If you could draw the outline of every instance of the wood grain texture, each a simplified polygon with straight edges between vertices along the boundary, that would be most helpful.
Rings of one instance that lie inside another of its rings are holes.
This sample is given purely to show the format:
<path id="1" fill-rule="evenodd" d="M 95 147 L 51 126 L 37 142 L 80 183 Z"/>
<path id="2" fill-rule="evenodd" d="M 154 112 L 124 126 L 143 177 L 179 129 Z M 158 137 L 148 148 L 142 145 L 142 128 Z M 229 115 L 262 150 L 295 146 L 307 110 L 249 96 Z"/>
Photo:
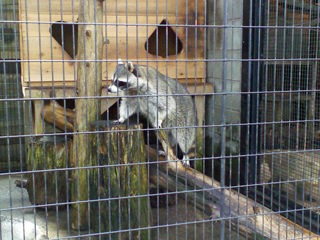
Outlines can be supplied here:
<path id="1" fill-rule="evenodd" d="M 35 86 L 41 86 L 41 83 L 46 84 L 52 82 L 58 85 L 62 82 L 69 85 L 74 85 L 77 74 L 76 75 L 77 68 L 75 62 L 55 62 L 51 63 L 47 61 L 48 62 L 29 62 L 27 68 L 24 68 L 23 83 L 24 86 L 28 86 L 30 83 L 34 83 Z M 187 62 L 183 61 L 177 62 L 158 63 L 156 62 L 149 62 L 148 65 L 152 67 L 156 68 L 162 73 L 172 78 L 176 78 L 179 82 L 183 83 L 187 82 L 191 84 L 196 82 L 197 83 L 202 83 L 205 76 L 204 73 L 204 62 Z M 117 64 L 116 62 L 102 63 L 103 79 L 106 80 L 106 79 L 110 80 L 115 69 Z M 147 62 L 139 62 L 140 65 L 147 65 Z M 96 64 L 96 62 L 92 62 L 92 64 Z M 38 72 L 40 68 L 42 71 Z"/>
<path id="2" fill-rule="evenodd" d="M 143 15 L 152 16 L 156 16 L 156 15 L 160 18 L 168 16 L 179 16 L 181 15 L 186 16 L 190 13 L 186 10 L 194 9 L 192 2 L 188 2 L 185 0 L 178 0 L 178 5 L 176 1 L 159 2 L 159 1 L 131 0 L 109 0 L 107 7 L 106 7 L 104 2 L 102 8 L 107 15 L 132 16 L 145 16 Z M 20 0 L 20 4 L 23 17 L 28 16 L 32 14 L 38 14 L 38 12 L 45 14 L 60 15 L 63 11 L 63 15 L 74 15 L 76 20 L 79 9 L 78 4 L 71 0 L 57 1 L 58 0 L 46 1 L 24 0 Z M 200 1 L 196 1 L 198 6 L 198 15 L 200 16 L 204 14 L 203 10 L 204 2 Z M 189 9 L 185 8 L 189 5 Z"/>
<path id="3" fill-rule="evenodd" d="M 42 117 L 45 122 L 59 129 L 64 132 L 74 132 L 75 112 L 72 110 L 65 108 L 61 106 L 54 100 L 47 100 L 45 101 L 49 101 L 49 103 L 44 105 L 41 114 Z"/>
<path id="4" fill-rule="evenodd" d="M 30 201 L 32 204 L 41 205 L 50 209 L 56 209 L 56 203 L 61 203 L 60 208 L 65 208 L 68 201 L 69 191 L 70 189 L 67 185 L 69 176 L 72 175 L 67 171 L 56 171 L 59 169 L 65 169 L 70 165 L 70 161 L 72 157 L 72 140 L 65 140 L 63 136 L 60 142 L 54 142 L 58 139 L 51 136 L 51 141 L 47 141 L 48 137 L 33 137 L 28 145 L 27 168 L 28 171 L 47 170 L 43 172 L 31 173 L 27 174 L 27 180 L 26 188 L 28 192 Z M 51 206 L 47 206 L 47 204 L 52 204 Z"/>
<path id="5" fill-rule="evenodd" d="M 111 239 L 143 239 L 150 239 L 150 230 L 136 230 L 134 229 L 152 226 L 152 217 L 148 195 L 148 184 L 147 169 L 145 164 L 146 158 L 146 153 L 144 139 L 142 131 L 136 131 L 142 129 L 142 125 L 131 125 L 127 126 L 127 124 L 115 125 L 105 121 L 95 122 L 90 124 L 90 131 L 96 132 L 103 131 L 99 133 L 90 134 L 89 138 L 90 146 L 90 166 L 95 168 L 90 169 L 90 199 L 95 200 L 99 200 L 90 204 L 92 224 L 94 232 L 107 232 L 131 229 L 131 233 L 127 231 L 120 234 L 116 233 L 111 235 Z M 108 239 L 110 235 L 104 235 L 102 239 Z"/>
<path id="6" fill-rule="evenodd" d="M 156 67 L 164 74 L 168 74 L 169 77 L 181 79 L 204 78 L 205 64 L 183 61 L 187 59 L 204 59 L 204 28 L 200 26 L 204 24 L 204 1 L 188 2 L 183 0 L 160 3 L 153 1 L 146 3 L 146 1 L 125 0 L 113 1 L 108 1 L 108 7 L 103 6 L 103 12 L 107 12 L 101 22 L 106 24 L 102 26 L 104 39 L 108 39 L 110 43 L 104 45 L 99 49 L 103 54 L 102 59 L 107 60 L 103 65 L 103 75 L 106 79 L 110 79 L 117 63 L 110 62 L 118 59 L 145 60 L 151 61 L 149 66 Z M 62 2 L 57 0 L 49 1 L 20 0 L 21 38 L 21 59 L 30 62 L 22 62 L 22 81 L 27 84 L 32 81 L 37 82 L 74 82 L 76 78 L 76 65 L 68 54 L 71 50 L 65 51 L 49 33 L 50 24 L 59 21 L 64 21 L 74 24 L 77 20 L 78 5 L 72 6 L 72 0 L 67 0 Z M 164 19 L 171 25 L 178 25 L 171 27 L 182 43 L 183 47 L 181 52 L 164 58 L 153 55 L 146 51 L 145 44 L 157 27 Z M 73 41 L 75 36 L 66 31 L 63 37 L 70 37 L 67 42 Z M 156 62 L 159 60 L 177 60 L 182 61 L 175 66 L 176 62 Z M 91 23 L 97 23 L 97 19 L 93 19 Z M 48 62 L 31 62 L 43 60 Z M 52 60 L 59 61 L 51 63 Z M 64 60 L 71 61 L 63 63 Z"/>
<path id="7" fill-rule="evenodd" d="M 102 62 L 78 62 L 77 73 L 77 96 L 81 98 L 76 99 L 76 117 L 75 132 L 88 132 L 88 123 L 99 119 L 101 115 L 100 99 L 91 98 L 87 99 L 82 97 L 88 97 L 101 96 L 102 82 Z M 78 39 L 78 59 L 94 61 L 93 60 L 102 60 L 102 51 L 103 39 L 102 26 L 94 26 L 92 23 L 87 25 L 80 25 L 78 30 L 79 34 Z M 102 22 L 103 10 L 103 0 L 96 1 L 84 0 L 79 8 L 79 23 L 87 23 Z M 75 134 L 73 141 L 73 165 L 80 168 L 88 166 L 88 134 Z M 88 200 L 87 169 L 82 169 L 73 171 L 73 178 L 76 183 L 72 193 L 72 199 L 77 201 Z M 88 205 L 86 202 L 77 204 L 73 208 L 73 215 L 72 228 L 83 230 L 88 228 Z"/>

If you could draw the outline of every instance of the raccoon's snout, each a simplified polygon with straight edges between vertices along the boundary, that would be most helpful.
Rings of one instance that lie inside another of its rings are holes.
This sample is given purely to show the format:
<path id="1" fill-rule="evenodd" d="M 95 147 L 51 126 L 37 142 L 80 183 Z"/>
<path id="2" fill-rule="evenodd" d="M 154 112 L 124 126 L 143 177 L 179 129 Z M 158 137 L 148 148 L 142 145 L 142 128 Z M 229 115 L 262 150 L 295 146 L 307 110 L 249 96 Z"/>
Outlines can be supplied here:
<path id="1" fill-rule="evenodd" d="M 108 88 L 108 92 L 115 93 L 117 93 L 119 91 L 117 87 L 114 85 L 110 85 Z"/>

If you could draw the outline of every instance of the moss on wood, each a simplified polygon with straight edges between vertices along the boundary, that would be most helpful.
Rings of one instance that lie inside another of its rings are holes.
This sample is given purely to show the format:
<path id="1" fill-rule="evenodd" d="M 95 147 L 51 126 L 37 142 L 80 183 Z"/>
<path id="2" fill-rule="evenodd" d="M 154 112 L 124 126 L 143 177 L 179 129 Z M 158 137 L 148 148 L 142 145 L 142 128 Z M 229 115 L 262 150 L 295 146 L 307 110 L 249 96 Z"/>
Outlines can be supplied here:
<path id="1" fill-rule="evenodd" d="M 103 131 L 100 133 L 90 134 L 89 138 L 90 146 L 90 166 L 95 167 L 90 169 L 90 199 L 100 200 L 90 203 L 92 226 L 96 232 L 106 232 L 131 229 L 130 231 L 112 234 L 112 239 L 149 239 L 150 235 L 150 230 L 134 230 L 152 225 L 152 218 L 150 208 L 149 200 L 147 196 L 148 192 L 148 181 L 146 165 L 141 163 L 145 163 L 146 159 L 146 154 L 144 140 L 142 131 L 135 131 L 143 127 L 140 125 L 130 125 L 127 130 L 127 124 L 108 126 L 107 122 L 98 122 L 91 124 L 90 131 Z M 139 195 L 144 195 L 147 197 L 139 197 Z"/>
<path id="2" fill-rule="evenodd" d="M 72 140 L 68 140 L 67 142 L 58 142 L 54 143 L 54 139 L 50 139 L 53 141 L 49 141 L 45 138 L 41 137 L 36 137 L 29 141 L 27 160 L 27 171 L 37 171 L 34 173 L 28 173 L 28 183 L 26 186 L 29 196 L 30 202 L 33 204 L 39 205 L 59 203 L 66 203 L 69 195 L 68 190 L 68 178 L 70 177 L 70 173 L 64 169 L 68 168 L 72 152 Z M 67 205 L 60 205 L 60 207 L 64 207 Z"/>

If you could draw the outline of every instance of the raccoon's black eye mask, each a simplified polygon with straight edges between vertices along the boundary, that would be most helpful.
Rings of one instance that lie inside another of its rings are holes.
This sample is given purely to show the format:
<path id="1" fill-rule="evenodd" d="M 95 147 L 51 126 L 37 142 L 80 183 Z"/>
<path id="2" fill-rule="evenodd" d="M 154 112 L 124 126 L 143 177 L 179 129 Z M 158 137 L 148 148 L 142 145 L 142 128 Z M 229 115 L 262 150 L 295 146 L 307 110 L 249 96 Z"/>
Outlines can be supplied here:
<path id="1" fill-rule="evenodd" d="M 131 85 L 127 82 L 125 82 L 117 80 L 116 79 L 115 84 L 119 89 L 123 90 L 129 87 Z"/>

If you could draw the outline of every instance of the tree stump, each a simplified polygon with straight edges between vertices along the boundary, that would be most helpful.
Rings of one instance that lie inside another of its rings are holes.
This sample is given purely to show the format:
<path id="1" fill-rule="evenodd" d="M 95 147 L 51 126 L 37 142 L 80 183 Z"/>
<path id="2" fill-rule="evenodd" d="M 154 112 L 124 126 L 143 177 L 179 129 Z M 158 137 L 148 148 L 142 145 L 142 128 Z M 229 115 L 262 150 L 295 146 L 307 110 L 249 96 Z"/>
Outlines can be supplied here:
<path id="1" fill-rule="evenodd" d="M 144 139 L 142 131 L 136 131 L 142 129 L 142 125 L 133 125 L 122 124 L 118 125 L 110 124 L 106 121 L 100 121 L 90 124 L 89 131 L 104 131 L 89 135 L 90 166 L 95 168 L 90 168 L 90 196 L 90 200 L 98 200 L 90 203 L 91 223 L 95 232 L 106 232 L 124 230 L 131 230 L 120 233 L 112 233 L 111 239 L 150 239 L 150 230 L 134 230 L 152 225 L 152 217 L 148 195 L 148 182 L 147 169 L 145 163 L 146 159 L 146 155 Z M 145 197 L 139 197 L 139 195 L 145 195 Z"/>
<path id="2" fill-rule="evenodd" d="M 28 146 L 27 167 L 27 171 L 49 170 L 53 171 L 47 171 L 31 173 L 28 174 L 28 180 L 26 186 L 25 186 L 28 192 L 30 201 L 32 204 L 41 205 L 61 203 L 67 203 L 69 195 L 67 191 L 70 189 L 67 186 L 70 173 L 67 171 L 56 171 L 59 169 L 67 168 L 71 159 L 72 149 L 72 140 L 68 140 L 66 144 L 64 135 L 55 138 L 52 136 L 46 137 L 36 137 L 32 138 Z M 58 206 L 62 208 L 66 207 L 66 204 Z M 49 208 L 55 208 L 55 206 L 49 206 Z"/>

